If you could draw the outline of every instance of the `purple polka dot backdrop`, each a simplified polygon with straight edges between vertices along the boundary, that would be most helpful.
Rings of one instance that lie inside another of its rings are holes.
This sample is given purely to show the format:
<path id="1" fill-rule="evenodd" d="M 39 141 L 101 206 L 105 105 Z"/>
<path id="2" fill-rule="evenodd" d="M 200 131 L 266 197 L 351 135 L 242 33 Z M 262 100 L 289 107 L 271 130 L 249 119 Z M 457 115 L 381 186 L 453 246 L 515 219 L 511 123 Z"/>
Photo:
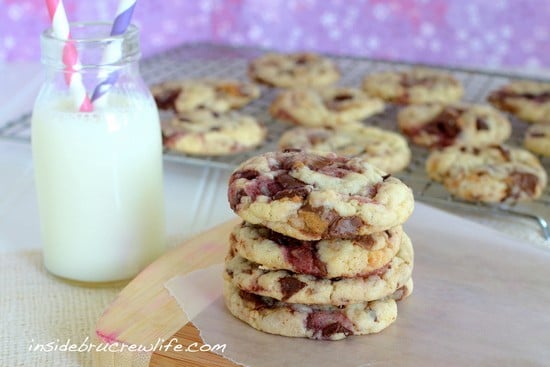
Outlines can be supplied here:
<path id="1" fill-rule="evenodd" d="M 236 45 L 257 46 L 284 51 L 305 50 L 434 64 L 489 68 L 528 68 L 532 70 L 550 67 L 550 0 L 341 0 L 139 0 L 134 15 L 134 22 L 142 29 L 142 48 L 145 56 L 187 42 L 206 41 Z M 43 0 L 0 0 L 0 61 L 39 60 L 39 35 L 49 24 Z M 72 21 L 110 20 L 114 17 L 118 0 L 98 0 L 92 1 L 64 0 L 68 17 Z"/>

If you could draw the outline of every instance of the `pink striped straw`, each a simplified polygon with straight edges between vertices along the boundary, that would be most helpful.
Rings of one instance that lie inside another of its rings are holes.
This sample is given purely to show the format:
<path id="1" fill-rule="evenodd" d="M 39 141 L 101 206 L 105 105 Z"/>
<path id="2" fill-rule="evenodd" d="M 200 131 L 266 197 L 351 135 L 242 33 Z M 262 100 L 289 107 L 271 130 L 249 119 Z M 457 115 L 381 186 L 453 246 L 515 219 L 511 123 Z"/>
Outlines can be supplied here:
<path id="1" fill-rule="evenodd" d="M 116 16 L 112 26 L 110 36 L 116 36 L 124 34 L 130 24 L 133 13 L 137 0 L 121 0 L 118 7 Z M 96 102 L 109 91 L 116 82 L 119 76 L 119 71 L 115 71 L 110 74 L 96 86 L 92 95 L 92 101 Z M 118 61 L 121 56 L 120 44 L 112 42 L 106 47 L 102 62 L 111 63 Z"/>
<path id="2" fill-rule="evenodd" d="M 77 50 L 74 42 L 68 42 L 64 45 L 62 56 L 63 62 L 66 68 L 65 81 L 74 97 L 76 104 L 80 112 L 89 112 L 94 109 L 84 87 L 82 80 L 82 76 L 78 71 L 80 67 Z M 46 0 L 46 3 L 52 24 L 52 30 L 55 37 L 64 40 L 70 41 L 71 39 L 69 24 L 63 4 L 62 0 Z"/>

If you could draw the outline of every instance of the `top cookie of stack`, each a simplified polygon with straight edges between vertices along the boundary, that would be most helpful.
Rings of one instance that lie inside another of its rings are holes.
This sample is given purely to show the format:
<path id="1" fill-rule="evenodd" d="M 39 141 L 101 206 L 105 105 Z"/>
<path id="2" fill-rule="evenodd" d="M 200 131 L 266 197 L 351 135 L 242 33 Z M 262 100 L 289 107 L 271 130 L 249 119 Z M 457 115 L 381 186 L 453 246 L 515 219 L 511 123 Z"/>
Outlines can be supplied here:
<path id="1" fill-rule="evenodd" d="M 275 231 L 300 240 L 316 240 L 332 238 L 351 238 L 383 231 L 405 222 L 412 212 L 414 200 L 411 190 L 398 179 L 374 167 L 361 157 L 347 158 L 331 153 L 308 153 L 300 151 L 284 151 L 268 153 L 252 158 L 240 165 L 230 177 L 228 197 L 232 209 L 247 222 L 263 225 Z"/>

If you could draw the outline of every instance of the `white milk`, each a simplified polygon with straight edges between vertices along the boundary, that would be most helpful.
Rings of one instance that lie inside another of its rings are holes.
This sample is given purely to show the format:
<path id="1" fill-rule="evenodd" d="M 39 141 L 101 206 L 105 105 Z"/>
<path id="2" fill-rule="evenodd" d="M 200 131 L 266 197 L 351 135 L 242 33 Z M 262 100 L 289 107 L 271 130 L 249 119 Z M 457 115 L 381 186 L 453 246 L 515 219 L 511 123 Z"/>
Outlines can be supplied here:
<path id="1" fill-rule="evenodd" d="M 35 106 L 32 121 L 32 142 L 36 184 L 40 214 L 45 266 L 51 273 L 65 278 L 86 282 L 109 282 L 131 278 L 164 251 L 164 215 L 162 185 L 162 147 L 158 113 L 152 101 L 144 98 L 140 99 L 111 95 L 107 106 L 91 113 L 76 113 L 69 99 L 49 100 L 47 105 L 42 104 Z"/>

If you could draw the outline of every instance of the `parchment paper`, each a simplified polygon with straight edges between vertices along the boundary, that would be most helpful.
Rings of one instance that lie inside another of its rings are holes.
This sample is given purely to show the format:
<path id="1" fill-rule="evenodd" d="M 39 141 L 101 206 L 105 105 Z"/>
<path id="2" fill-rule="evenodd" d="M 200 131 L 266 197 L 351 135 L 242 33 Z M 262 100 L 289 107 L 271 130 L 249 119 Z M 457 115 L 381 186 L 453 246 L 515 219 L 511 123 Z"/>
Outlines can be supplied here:
<path id="1" fill-rule="evenodd" d="M 387 366 L 457 367 L 487 366 L 504 367 L 508 366 L 541 367 L 550 365 L 550 252 L 514 241 L 498 232 L 418 203 L 415 212 L 405 227 L 415 247 L 414 293 L 400 304 L 397 321 L 379 334 L 352 337 L 336 342 L 307 340 L 270 335 L 255 330 L 235 318 L 225 309 L 222 297 L 222 264 L 171 279 L 166 285 L 201 333 L 204 342 L 210 344 L 226 344 L 225 357 L 244 365 L 253 367 L 308 366 L 370 367 Z"/>

